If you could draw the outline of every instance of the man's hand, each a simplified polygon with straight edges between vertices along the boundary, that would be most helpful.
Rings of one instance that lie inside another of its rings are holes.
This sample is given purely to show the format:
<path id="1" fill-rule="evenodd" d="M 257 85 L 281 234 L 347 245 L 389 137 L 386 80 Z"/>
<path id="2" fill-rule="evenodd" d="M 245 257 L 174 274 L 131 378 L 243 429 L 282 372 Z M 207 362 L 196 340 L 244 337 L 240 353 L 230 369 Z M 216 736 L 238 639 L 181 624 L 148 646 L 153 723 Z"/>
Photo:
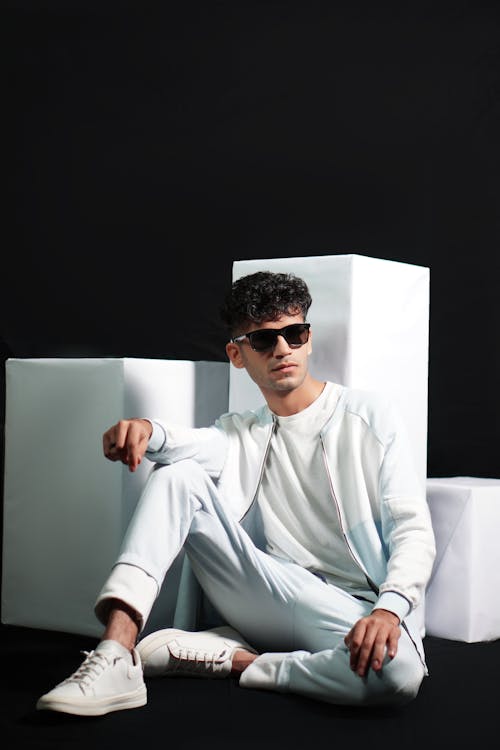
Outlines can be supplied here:
<path id="1" fill-rule="evenodd" d="M 104 454 L 110 461 L 119 461 L 128 466 L 130 471 L 134 472 L 142 460 L 152 433 L 152 427 L 151 422 L 146 419 L 132 419 L 128 420 L 121 420 L 105 432 L 103 436 L 103 448 Z"/>
<path id="2" fill-rule="evenodd" d="M 386 651 L 391 660 L 396 654 L 400 635 L 399 618 L 393 613 L 383 609 L 375 609 L 371 614 L 359 620 L 345 637 L 344 641 L 350 652 L 350 667 L 360 676 L 365 676 L 370 667 L 376 672 L 381 670 Z"/>

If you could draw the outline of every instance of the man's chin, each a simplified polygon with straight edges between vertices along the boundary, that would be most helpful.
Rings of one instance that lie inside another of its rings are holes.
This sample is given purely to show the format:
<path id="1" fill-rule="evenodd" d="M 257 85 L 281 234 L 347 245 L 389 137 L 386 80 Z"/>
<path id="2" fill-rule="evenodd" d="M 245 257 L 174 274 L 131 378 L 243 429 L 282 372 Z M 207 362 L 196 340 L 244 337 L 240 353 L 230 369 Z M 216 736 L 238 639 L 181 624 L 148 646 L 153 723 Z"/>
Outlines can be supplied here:
<path id="1" fill-rule="evenodd" d="M 297 375 L 297 373 L 287 372 L 282 372 L 284 373 L 279 373 L 275 379 L 273 379 L 273 388 L 276 390 L 285 391 L 289 391 L 293 390 L 298 387 L 302 383 L 301 379 Z"/>

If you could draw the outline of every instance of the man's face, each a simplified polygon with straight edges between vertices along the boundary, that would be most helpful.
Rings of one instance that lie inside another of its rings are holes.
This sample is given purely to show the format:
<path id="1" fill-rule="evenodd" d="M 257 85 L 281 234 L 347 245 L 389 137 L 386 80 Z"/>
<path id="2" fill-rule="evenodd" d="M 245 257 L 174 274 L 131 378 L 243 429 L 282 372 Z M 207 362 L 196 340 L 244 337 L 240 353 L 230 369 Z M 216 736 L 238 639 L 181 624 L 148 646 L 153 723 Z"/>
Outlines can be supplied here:
<path id="1" fill-rule="evenodd" d="M 308 372 L 308 357 L 312 350 L 310 332 L 309 339 L 304 345 L 297 347 L 289 345 L 283 336 L 278 336 L 274 348 L 264 352 L 259 352 L 253 350 L 247 338 L 238 343 L 229 342 L 226 346 L 226 352 L 233 365 L 239 369 L 245 368 L 252 379 L 264 393 L 268 392 L 288 392 L 294 390 L 302 384 Z M 303 316 L 301 314 L 292 316 L 282 316 L 278 319 L 258 324 L 250 324 L 241 333 L 246 333 L 267 328 L 278 329 L 290 325 L 304 322 Z"/>

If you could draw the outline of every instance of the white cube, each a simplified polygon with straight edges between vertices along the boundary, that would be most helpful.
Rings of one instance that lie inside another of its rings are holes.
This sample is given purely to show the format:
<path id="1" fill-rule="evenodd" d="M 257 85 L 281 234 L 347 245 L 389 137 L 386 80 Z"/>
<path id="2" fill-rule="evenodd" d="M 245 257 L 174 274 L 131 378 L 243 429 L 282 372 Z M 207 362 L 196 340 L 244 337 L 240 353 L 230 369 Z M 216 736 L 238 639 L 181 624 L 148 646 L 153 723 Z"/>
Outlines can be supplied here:
<path id="1" fill-rule="evenodd" d="M 489 641 L 500 638 L 500 601 L 499 596 L 500 546 L 498 542 L 498 531 L 500 527 L 500 479 L 465 477 L 431 478 L 427 480 L 427 496 L 436 537 L 437 554 L 426 598 L 426 630 L 429 635 L 467 642 Z"/>
<path id="2" fill-rule="evenodd" d="M 296 257 L 234 261 L 233 266 L 233 280 L 258 271 L 289 272 L 305 279 L 313 300 L 308 316 L 313 335 L 310 368 L 313 375 L 320 380 L 330 380 L 350 387 L 377 391 L 389 397 L 398 409 L 407 430 L 416 470 L 424 493 L 427 474 L 428 364 L 430 270 L 426 267 L 354 254 Z M 263 403 L 262 394 L 244 370 L 230 369 L 229 396 L 229 409 L 240 410 L 257 407 Z M 425 633 L 425 605 L 424 601 L 415 614 L 423 636 Z"/>
<path id="3" fill-rule="evenodd" d="M 6 363 L 6 394 L 2 623 L 98 636 L 102 629 L 93 612 L 94 602 L 117 556 L 125 530 L 153 464 L 145 460 L 134 475 L 121 464 L 107 461 L 102 454 L 102 433 L 122 417 L 156 417 L 188 426 L 206 426 L 228 408 L 229 363 L 123 358 L 64 359 L 9 359 Z M 180 557 L 168 574 L 169 586 L 164 588 L 151 614 L 165 627 L 172 620 L 181 565 Z"/>

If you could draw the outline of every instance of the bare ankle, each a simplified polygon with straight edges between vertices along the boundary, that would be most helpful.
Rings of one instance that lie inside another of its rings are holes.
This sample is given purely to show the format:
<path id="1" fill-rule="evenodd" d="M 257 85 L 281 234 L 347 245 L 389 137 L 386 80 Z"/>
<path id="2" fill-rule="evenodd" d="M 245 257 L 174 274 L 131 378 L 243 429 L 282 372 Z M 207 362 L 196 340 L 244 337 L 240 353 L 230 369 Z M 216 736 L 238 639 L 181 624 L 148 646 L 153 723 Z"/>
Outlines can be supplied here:
<path id="1" fill-rule="evenodd" d="M 140 618 L 135 610 L 120 600 L 111 600 L 106 625 L 102 640 L 108 639 L 117 641 L 126 648 L 132 651 L 136 644 L 139 631 Z"/>
<path id="2" fill-rule="evenodd" d="M 231 674 L 240 674 L 256 659 L 258 655 L 254 653 L 248 651 L 244 649 L 237 649 L 233 655 L 232 661 L 232 665 Z"/>

